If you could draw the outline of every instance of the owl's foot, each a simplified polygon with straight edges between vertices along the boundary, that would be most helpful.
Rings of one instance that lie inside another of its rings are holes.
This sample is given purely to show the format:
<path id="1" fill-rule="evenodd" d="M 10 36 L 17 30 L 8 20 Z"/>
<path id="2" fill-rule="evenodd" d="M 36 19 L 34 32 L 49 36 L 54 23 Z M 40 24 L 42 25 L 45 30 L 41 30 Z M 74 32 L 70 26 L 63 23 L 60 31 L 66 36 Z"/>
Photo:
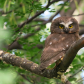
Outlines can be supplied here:
<path id="1" fill-rule="evenodd" d="M 61 80 L 63 84 L 65 84 L 67 80 L 65 75 L 63 73 L 61 76 Z"/>
<path id="2" fill-rule="evenodd" d="M 63 74 L 65 73 L 63 73 L 59 71 L 59 72 L 56 73 L 58 74 L 57 78 L 62 80 L 60 81 L 64 84 L 65 84 L 67 80 L 65 75 Z"/>

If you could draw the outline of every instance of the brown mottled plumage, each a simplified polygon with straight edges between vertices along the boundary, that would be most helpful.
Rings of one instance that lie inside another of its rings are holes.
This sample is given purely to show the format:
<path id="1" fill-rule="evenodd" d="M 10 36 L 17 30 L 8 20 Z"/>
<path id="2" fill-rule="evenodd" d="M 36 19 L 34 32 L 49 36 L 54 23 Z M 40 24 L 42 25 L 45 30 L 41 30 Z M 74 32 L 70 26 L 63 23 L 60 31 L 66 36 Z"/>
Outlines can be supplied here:
<path id="1" fill-rule="evenodd" d="M 78 23 L 76 19 L 71 17 L 60 17 L 58 18 L 53 21 L 52 20 L 51 29 L 51 33 L 46 39 L 45 43 L 45 47 L 42 53 L 41 60 L 40 68 L 41 72 L 43 70 L 50 65 L 55 62 L 62 58 L 65 54 L 67 50 L 68 50 L 72 43 L 73 43 L 77 40 L 79 39 L 79 35 L 78 31 L 79 33 L 79 28 Z"/>

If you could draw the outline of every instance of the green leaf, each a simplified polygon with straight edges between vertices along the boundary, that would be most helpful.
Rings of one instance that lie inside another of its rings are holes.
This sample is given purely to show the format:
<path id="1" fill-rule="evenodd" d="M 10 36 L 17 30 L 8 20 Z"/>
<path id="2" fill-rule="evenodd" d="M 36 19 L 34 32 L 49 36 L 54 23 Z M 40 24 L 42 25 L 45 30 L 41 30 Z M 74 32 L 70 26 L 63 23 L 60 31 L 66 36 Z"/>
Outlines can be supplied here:
<path id="1" fill-rule="evenodd" d="M 76 81 L 78 79 L 76 78 L 69 78 L 69 81 Z"/>

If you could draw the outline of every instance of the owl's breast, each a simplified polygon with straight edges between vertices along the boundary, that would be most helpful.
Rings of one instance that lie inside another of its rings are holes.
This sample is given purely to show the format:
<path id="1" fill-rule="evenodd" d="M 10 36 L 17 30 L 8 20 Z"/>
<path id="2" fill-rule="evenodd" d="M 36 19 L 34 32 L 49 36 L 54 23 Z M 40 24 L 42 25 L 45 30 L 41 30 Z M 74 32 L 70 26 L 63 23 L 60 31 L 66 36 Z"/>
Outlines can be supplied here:
<path id="1" fill-rule="evenodd" d="M 46 44 L 45 42 L 45 46 L 48 48 L 46 49 L 50 49 L 51 52 L 64 51 L 68 50 L 68 49 L 72 44 L 73 43 L 76 41 L 76 36 L 73 34 L 50 34 L 52 35 L 48 37 L 50 38 L 46 39 L 48 40 Z"/>

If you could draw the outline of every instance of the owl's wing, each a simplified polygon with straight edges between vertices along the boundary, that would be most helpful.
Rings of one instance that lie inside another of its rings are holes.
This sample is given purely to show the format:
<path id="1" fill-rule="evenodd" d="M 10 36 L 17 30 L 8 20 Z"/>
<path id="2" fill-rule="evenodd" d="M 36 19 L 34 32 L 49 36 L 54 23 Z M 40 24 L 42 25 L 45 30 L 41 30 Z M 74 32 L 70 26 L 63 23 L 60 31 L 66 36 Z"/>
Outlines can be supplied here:
<path id="1" fill-rule="evenodd" d="M 77 38 L 75 34 L 50 34 L 47 38 L 45 42 L 45 47 L 42 53 L 41 58 L 41 63 L 39 67 L 41 71 L 42 70 L 49 66 L 51 64 L 55 62 L 61 58 L 63 55 L 64 57 L 64 55 L 73 42 L 75 42 L 78 37 Z"/>
<path id="2" fill-rule="evenodd" d="M 64 56 L 65 50 L 64 52 L 62 43 L 60 44 L 61 41 L 58 39 L 60 39 L 59 35 L 55 35 L 51 34 L 52 35 L 48 36 L 45 42 L 45 47 L 42 53 L 41 57 L 41 61 L 40 70 L 43 70 L 45 68 L 58 60 L 63 56 Z"/>
<path id="3" fill-rule="evenodd" d="M 48 51 L 46 51 L 45 48 L 42 54 L 42 56 L 41 56 L 41 65 L 40 65 L 40 70 L 42 71 L 44 69 L 61 58 L 62 56 L 64 56 L 64 51 L 58 51 L 58 52 L 55 52 L 55 51 L 51 52 L 50 51 L 48 52 Z M 49 50 L 49 49 L 48 49 Z"/>

